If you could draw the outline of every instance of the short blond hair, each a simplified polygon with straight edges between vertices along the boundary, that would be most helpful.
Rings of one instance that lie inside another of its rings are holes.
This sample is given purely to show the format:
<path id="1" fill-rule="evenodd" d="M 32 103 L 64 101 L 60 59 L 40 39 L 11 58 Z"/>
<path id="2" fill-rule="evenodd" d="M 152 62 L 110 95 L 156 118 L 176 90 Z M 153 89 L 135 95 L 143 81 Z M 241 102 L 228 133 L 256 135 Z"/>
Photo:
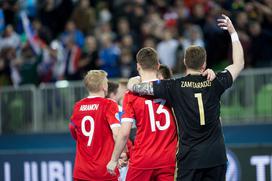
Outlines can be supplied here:
<path id="1" fill-rule="evenodd" d="M 104 81 L 105 80 L 107 76 L 107 72 L 106 72 L 102 70 L 92 70 L 88 71 L 84 78 L 84 82 L 85 86 L 89 92 L 98 92 L 100 91 Z"/>

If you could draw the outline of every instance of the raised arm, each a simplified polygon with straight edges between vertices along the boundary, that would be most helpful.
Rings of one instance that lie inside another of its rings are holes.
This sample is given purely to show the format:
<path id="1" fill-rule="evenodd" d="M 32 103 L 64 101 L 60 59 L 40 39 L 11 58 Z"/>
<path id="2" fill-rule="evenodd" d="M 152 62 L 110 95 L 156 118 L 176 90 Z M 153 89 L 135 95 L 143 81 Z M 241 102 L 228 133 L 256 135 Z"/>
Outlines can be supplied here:
<path id="1" fill-rule="evenodd" d="M 218 24 L 221 29 L 228 30 L 229 33 L 231 37 L 232 43 L 232 52 L 233 64 L 230 65 L 225 68 L 231 73 L 233 80 L 235 80 L 243 69 L 244 67 L 244 55 L 242 46 L 239 40 L 238 34 L 237 33 L 230 19 L 230 18 L 223 14 L 223 19 L 218 19 Z"/>

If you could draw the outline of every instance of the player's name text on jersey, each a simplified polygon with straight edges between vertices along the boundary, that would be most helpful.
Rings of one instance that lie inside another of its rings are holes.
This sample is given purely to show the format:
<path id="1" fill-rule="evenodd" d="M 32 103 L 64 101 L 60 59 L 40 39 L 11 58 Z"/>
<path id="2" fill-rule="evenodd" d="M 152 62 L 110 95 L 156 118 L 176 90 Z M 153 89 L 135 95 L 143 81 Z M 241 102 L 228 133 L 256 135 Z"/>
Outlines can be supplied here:
<path id="1" fill-rule="evenodd" d="M 99 106 L 99 104 L 91 104 L 89 105 L 81 105 L 80 107 L 80 111 L 85 111 L 94 110 L 98 110 Z"/>
<path id="2" fill-rule="evenodd" d="M 185 81 L 181 81 L 181 87 L 187 88 L 185 87 L 194 88 L 201 88 L 210 87 L 211 85 L 211 81 L 205 80 L 207 81 L 199 82 Z"/>

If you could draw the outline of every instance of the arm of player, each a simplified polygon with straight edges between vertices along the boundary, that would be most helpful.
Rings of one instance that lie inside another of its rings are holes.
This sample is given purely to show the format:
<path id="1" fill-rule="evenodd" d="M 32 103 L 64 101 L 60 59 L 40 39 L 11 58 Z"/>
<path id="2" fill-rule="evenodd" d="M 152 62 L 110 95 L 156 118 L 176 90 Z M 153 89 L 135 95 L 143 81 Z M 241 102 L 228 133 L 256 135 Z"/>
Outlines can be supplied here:
<path id="1" fill-rule="evenodd" d="M 127 88 L 132 92 L 137 93 L 141 95 L 150 95 L 154 96 L 154 91 L 153 82 L 147 82 L 141 83 L 140 77 L 138 76 L 130 78 L 128 84 Z M 212 81 L 216 78 L 216 75 L 214 71 L 210 69 L 208 69 L 204 71 L 202 75 L 205 76 L 207 76 L 207 80 Z"/>
<path id="2" fill-rule="evenodd" d="M 117 138 L 120 128 L 121 127 L 111 127 L 112 132 L 114 141 L 116 142 Z"/>
<path id="3" fill-rule="evenodd" d="M 223 14 L 222 16 L 225 18 L 221 19 L 218 19 L 218 25 L 221 29 L 228 30 L 229 33 L 231 37 L 232 43 L 232 52 L 233 64 L 232 64 L 225 68 L 230 72 L 231 76 L 232 74 L 233 81 L 235 80 L 243 69 L 244 67 L 244 55 L 242 46 L 239 40 L 238 35 L 230 19 L 230 18 Z"/>
<path id="4" fill-rule="evenodd" d="M 69 125 L 69 129 L 72 136 L 76 141 L 77 139 L 76 129 L 75 126 L 73 122 L 70 122 Z"/>
<path id="5" fill-rule="evenodd" d="M 137 93 L 141 95 L 154 95 L 153 87 L 153 83 L 151 82 L 147 82 L 141 83 L 140 77 L 138 76 L 130 78 L 127 86 L 128 90 L 133 91 L 131 92 Z"/>
<path id="6" fill-rule="evenodd" d="M 117 164 L 118 160 L 126 145 L 130 132 L 132 125 L 132 123 L 130 122 L 123 122 L 119 131 L 117 138 L 115 142 L 114 150 L 112 154 L 111 160 L 110 161 L 107 165 L 107 169 L 110 174 L 115 175 L 115 171 Z"/>

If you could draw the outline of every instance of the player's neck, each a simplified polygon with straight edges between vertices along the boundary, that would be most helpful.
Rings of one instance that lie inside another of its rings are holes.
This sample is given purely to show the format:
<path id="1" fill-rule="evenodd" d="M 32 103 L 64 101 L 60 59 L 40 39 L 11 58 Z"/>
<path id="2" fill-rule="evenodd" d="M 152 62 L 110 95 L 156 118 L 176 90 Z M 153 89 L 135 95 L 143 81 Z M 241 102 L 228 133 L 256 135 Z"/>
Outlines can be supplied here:
<path id="1" fill-rule="evenodd" d="M 150 81 L 158 79 L 157 76 L 157 72 L 149 71 L 144 71 L 146 72 L 142 72 L 141 76 L 141 80 L 144 81 Z"/>
<path id="2" fill-rule="evenodd" d="M 101 91 L 97 92 L 93 93 L 95 92 L 89 92 L 89 97 L 100 97 L 105 98 L 105 94 L 104 91 Z"/>
<path id="3" fill-rule="evenodd" d="M 193 75 L 200 75 L 204 72 L 201 70 L 196 70 L 190 69 L 186 69 L 186 75 L 190 75 L 188 74 Z"/>

